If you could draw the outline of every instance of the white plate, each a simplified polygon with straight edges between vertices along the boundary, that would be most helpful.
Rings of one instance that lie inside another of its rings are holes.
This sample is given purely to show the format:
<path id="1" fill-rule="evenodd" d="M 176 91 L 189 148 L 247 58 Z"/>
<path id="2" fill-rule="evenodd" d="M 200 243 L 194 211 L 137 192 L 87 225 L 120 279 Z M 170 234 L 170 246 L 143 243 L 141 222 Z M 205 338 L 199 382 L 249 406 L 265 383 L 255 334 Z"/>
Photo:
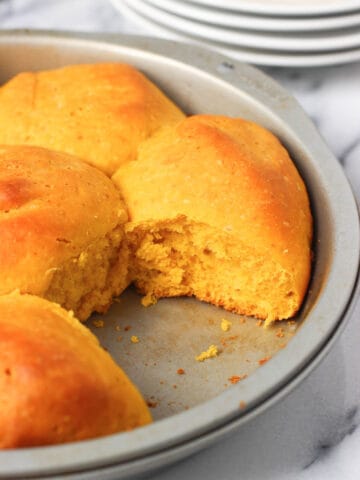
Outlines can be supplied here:
<path id="1" fill-rule="evenodd" d="M 184 17 L 195 20 L 199 20 L 203 22 L 220 26 L 236 28 L 242 28 L 250 30 L 277 31 L 275 32 L 284 31 L 292 32 L 301 31 L 311 31 L 311 32 L 352 27 L 360 24 L 360 14 L 359 12 L 342 15 L 317 17 L 295 18 L 282 17 L 278 18 L 269 16 L 264 17 L 243 13 L 224 11 L 219 8 L 209 8 L 204 5 L 195 5 L 191 3 L 171 0 L 145 0 L 149 3 L 168 12 Z"/>
<path id="2" fill-rule="evenodd" d="M 301 16 L 323 15 L 327 15 L 352 11 L 360 9 L 360 0 L 270 0 L 221 0 L 221 3 L 217 0 L 182 0 L 188 3 L 194 3 L 238 12 L 245 11 L 253 13 L 267 15 L 290 16 L 303 15 Z"/>
<path id="3" fill-rule="evenodd" d="M 210 41 L 233 46 L 238 46 L 266 50 L 299 51 L 329 51 L 354 48 L 360 46 L 360 32 L 358 28 L 342 31 L 330 31 L 325 34 L 317 33 L 305 36 L 301 34 L 294 35 L 262 33 L 248 33 L 244 31 L 223 28 L 209 25 L 182 18 L 164 11 L 141 0 L 131 0 L 131 4 L 127 0 L 128 6 L 137 11 L 141 15 L 153 20 L 165 26 L 176 30 L 181 33 L 201 38 Z"/>
<path id="4" fill-rule="evenodd" d="M 242 62 L 266 66 L 293 67 L 316 67 L 343 64 L 353 62 L 360 60 L 360 48 L 331 53 L 314 54 L 293 54 L 289 55 L 271 51 L 263 52 L 255 49 L 239 48 L 228 48 L 220 47 L 215 44 L 192 39 L 183 35 L 174 32 L 166 27 L 162 26 L 151 20 L 144 17 L 131 8 L 131 0 L 128 5 L 125 0 L 112 0 L 112 2 L 118 10 L 137 26 L 141 27 L 141 32 L 155 35 L 159 37 L 171 39 L 189 43 L 193 43 L 212 47 L 217 51 Z"/>

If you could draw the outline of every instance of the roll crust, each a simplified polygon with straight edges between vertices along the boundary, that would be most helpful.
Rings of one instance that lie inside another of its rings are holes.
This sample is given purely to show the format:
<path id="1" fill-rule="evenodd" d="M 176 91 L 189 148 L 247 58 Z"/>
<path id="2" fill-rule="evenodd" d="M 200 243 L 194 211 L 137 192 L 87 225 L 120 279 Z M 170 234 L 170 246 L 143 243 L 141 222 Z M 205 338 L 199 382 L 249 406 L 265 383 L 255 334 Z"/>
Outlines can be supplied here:
<path id="1" fill-rule="evenodd" d="M 93 310 L 104 311 L 110 303 L 112 296 L 117 295 L 128 285 L 128 260 L 124 243 L 124 225 L 127 219 L 127 211 L 119 192 L 108 178 L 100 171 L 69 155 L 37 147 L 23 146 L 0 146 L 0 296 L 18 288 L 21 292 L 39 295 L 61 303 L 68 309 L 73 309 L 84 321 Z M 55 291 L 53 281 L 61 287 Z M 75 284 L 71 278 L 79 278 Z M 98 271 L 94 272 L 95 263 Z"/>
<path id="2" fill-rule="evenodd" d="M 106 352 L 100 346 L 95 336 L 70 314 L 55 304 L 38 297 L 14 293 L 0 297 L 0 448 L 13 448 L 56 444 L 93 438 L 135 428 L 147 424 L 152 420 L 145 402 L 136 388 Z"/>
<path id="3" fill-rule="evenodd" d="M 112 63 L 113 64 L 74 65 L 50 71 L 20 73 L 3 86 L 0 90 L 0 144 L 23 144 L 40 146 L 74 155 L 93 165 L 110 175 L 123 163 L 135 159 L 139 143 L 163 126 L 176 123 L 184 117 L 183 113 L 149 80 L 140 72 L 129 65 Z"/>

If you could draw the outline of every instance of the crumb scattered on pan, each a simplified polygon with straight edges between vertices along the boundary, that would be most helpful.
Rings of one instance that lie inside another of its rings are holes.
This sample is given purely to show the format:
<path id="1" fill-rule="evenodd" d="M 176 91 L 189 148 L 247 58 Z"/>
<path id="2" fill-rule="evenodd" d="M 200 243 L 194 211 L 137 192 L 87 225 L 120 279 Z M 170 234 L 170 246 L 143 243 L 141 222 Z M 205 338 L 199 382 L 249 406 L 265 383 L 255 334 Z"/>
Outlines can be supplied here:
<path id="1" fill-rule="evenodd" d="M 258 361 L 259 365 L 263 365 L 270 360 L 271 357 L 269 356 L 265 357 L 264 357 Z"/>
<path id="2" fill-rule="evenodd" d="M 240 401 L 239 406 L 240 409 L 244 409 L 246 406 L 246 402 L 242 401 Z"/>
<path id="3" fill-rule="evenodd" d="M 129 325 L 125 326 L 124 329 L 125 331 L 129 331 L 131 328 L 131 326 Z"/>
<path id="4" fill-rule="evenodd" d="M 220 341 L 223 347 L 227 347 L 229 343 L 230 342 L 234 340 L 238 339 L 239 336 L 237 335 L 231 335 L 233 336 L 223 337 L 220 340 Z"/>
<path id="5" fill-rule="evenodd" d="M 239 321 L 241 325 L 242 324 L 245 324 L 246 322 L 246 318 L 242 317 L 241 317 Z"/>
<path id="6" fill-rule="evenodd" d="M 122 341 L 122 336 L 118 335 L 120 336 L 117 336 L 116 341 L 118 342 Z"/>
<path id="7" fill-rule="evenodd" d="M 283 338 L 285 335 L 284 330 L 281 328 L 279 328 L 276 333 L 276 337 L 281 338 Z"/>
<path id="8" fill-rule="evenodd" d="M 229 331 L 232 325 L 232 322 L 223 318 L 221 321 L 221 329 L 225 332 Z"/>
<path id="9" fill-rule="evenodd" d="M 175 389 L 178 387 L 176 386 L 178 385 L 174 384 L 171 386 Z"/>
<path id="10" fill-rule="evenodd" d="M 256 323 L 256 326 L 261 327 L 263 325 L 263 321 L 262 320 L 258 320 Z"/>
<path id="11" fill-rule="evenodd" d="M 180 375 L 184 375 L 185 374 L 185 370 L 181 368 L 180 367 L 177 371 L 177 374 Z"/>
<path id="12" fill-rule="evenodd" d="M 93 320 L 93 325 L 97 328 L 103 328 L 105 324 L 104 320 L 98 319 L 100 320 Z"/>
<path id="13" fill-rule="evenodd" d="M 131 336 L 131 339 L 130 339 L 132 343 L 139 343 L 139 338 L 136 336 L 135 335 Z"/>
<path id="14" fill-rule="evenodd" d="M 141 298 L 141 302 L 142 306 L 147 307 L 148 307 L 157 303 L 157 299 L 152 293 L 148 293 L 148 294 Z"/>
<path id="15" fill-rule="evenodd" d="M 153 401 L 149 400 L 147 400 L 147 402 L 146 402 L 148 407 L 151 408 L 156 408 L 158 406 L 158 402 Z"/>
<path id="16" fill-rule="evenodd" d="M 221 338 L 220 341 L 223 347 L 226 347 L 228 345 L 227 340 L 226 338 Z"/>
<path id="17" fill-rule="evenodd" d="M 229 383 L 235 384 L 244 379 L 247 378 L 247 374 L 243 374 L 245 375 L 234 375 L 228 378 L 228 380 L 231 382 Z"/>
<path id="18" fill-rule="evenodd" d="M 202 362 L 208 359 L 218 356 L 219 352 L 217 346 L 215 345 L 210 345 L 206 351 L 204 351 L 197 356 L 195 358 L 196 361 L 201 362 Z"/>
<path id="19" fill-rule="evenodd" d="M 290 332 L 294 332 L 297 328 L 297 322 L 293 320 L 289 320 L 288 322 L 287 320 L 287 325 L 289 326 L 289 330 Z"/>
<path id="20" fill-rule="evenodd" d="M 115 328 L 116 331 L 121 331 L 121 327 L 118 325 L 116 325 Z"/>

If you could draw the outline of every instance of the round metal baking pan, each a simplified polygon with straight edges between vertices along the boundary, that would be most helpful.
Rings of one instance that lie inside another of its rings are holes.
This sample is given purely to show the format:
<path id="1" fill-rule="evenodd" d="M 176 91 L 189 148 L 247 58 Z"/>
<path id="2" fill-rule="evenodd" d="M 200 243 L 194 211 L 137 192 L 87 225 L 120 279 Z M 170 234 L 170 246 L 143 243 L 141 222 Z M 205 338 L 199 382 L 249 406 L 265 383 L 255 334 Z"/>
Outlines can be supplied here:
<path id="1" fill-rule="evenodd" d="M 110 310 L 106 316 L 104 328 L 96 328 L 91 319 L 88 324 L 152 404 L 155 421 L 152 425 L 132 431 L 89 441 L 51 447 L 12 450 L 0 452 L 0 479 L 30 478 L 103 479 L 118 479 L 163 465 L 189 454 L 257 415 L 291 390 L 317 365 L 331 347 L 347 318 L 346 312 L 352 304 L 359 263 L 359 223 L 356 205 L 350 188 L 340 167 L 305 114 L 293 98 L 277 84 L 257 70 L 205 49 L 163 40 L 115 35 L 96 35 L 15 31 L 0 32 L 1 83 L 21 71 L 53 68 L 68 64 L 118 61 L 130 63 L 144 72 L 188 113 L 210 113 L 240 116 L 258 122 L 273 131 L 289 150 L 308 187 L 315 222 L 314 259 L 312 279 L 308 295 L 295 323 L 283 322 L 269 329 L 259 328 L 253 318 L 240 323 L 239 317 L 191 299 L 162 300 L 148 309 L 141 307 L 137 294 L 130 289 Z M 232 339 L 225 337 L 228 344 L 218 358 L 201 364 L 195 362 L 194 356 L 210 344 L 225 340 L 218 323 L 224 317 L 233 320 Z M 235 385 L 229 384 L 228 379 L 233 374 L 248 375 L 245 379 Z M 129 334 L 137 334 L 141 340 L 136 346 L 129 341 Z M 175 371 L 183 367 L 187 373 L 180 377 Z M 284 335 L 281 339 L 276 334 L 281 325 Z M 260 369 L 261 359 L 272 357 Z M 118 328 L 123 332 L 120 342 Z"/>

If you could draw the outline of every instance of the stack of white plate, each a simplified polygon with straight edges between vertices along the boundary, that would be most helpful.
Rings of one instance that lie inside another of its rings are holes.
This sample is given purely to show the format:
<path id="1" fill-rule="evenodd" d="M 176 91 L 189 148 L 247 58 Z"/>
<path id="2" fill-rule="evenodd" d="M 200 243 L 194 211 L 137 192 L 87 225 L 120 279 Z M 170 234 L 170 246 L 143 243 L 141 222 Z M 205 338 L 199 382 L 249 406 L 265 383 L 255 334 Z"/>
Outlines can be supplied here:
<path id="1" fill-rule="evenodd" d="M 304 67 L 302 66 L 320 66 L 345 63 L 360 60 L 360 0 L 134 0 L 111 0 L 116 8 L 125 16 L 143 29 L 138 32 L 145 31 L 160 36 L 210 45 L 221 51 L 242 61 L 263 65 Z"/>

